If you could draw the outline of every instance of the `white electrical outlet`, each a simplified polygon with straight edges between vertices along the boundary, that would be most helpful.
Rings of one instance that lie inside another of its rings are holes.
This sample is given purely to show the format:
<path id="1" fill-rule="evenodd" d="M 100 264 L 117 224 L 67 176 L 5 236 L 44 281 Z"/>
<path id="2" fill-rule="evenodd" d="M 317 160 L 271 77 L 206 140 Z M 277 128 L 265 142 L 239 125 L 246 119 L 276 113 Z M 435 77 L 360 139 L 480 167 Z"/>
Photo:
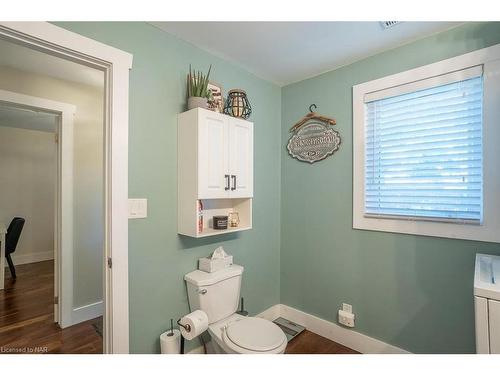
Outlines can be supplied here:
<path id="1" fill-rule="evenodd" d="M 352 313 L 347 312 L 342 310 L 339 310 L 338 313 L 338 319 L 339 323 L 348 327 L 352 327 L 351 328 L 355 326 L 355 315 Z"/>
<path id="2" fill-rule="evenodd" d="M 345 303 L 343 303 L 342 306 L 342 310 L 349 313 L 352 313 L 352 305 Z"/>

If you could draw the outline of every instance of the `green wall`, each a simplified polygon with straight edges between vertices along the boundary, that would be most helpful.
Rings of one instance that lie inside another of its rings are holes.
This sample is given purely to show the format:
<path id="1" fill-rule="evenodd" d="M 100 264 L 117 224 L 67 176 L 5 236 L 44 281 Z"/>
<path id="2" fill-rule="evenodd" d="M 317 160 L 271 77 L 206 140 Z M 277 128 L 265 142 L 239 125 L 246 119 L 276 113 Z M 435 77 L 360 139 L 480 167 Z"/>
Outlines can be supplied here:
<path id="1" fill-rule="evenodd" d="M 146 23 L 57 23 L 57 25 L 134 54 L 133 68 L 130 75 L 129 197 L 148 197 L 149 218 L 140 220 L 131 220 L 129 227 L 130 346 L 131 353 L 159 352 L 159 335 L 169 327 L 169 318 L 178 318 L 189 311 L 183 275 L 197 267 L 197 259 L 208 254 L 222 243 L 227 252 L 234 255 L 235 262 L 245 266 L 242 289 L 246 309 L 253 313 L 259 312 L 279 302 L 280 204 L 280 161 L 281 91 L 279 87 L 258 78 L 238 67 L 213 56 Z M 207 70 L 209 64 L 213 64 L 213 81 L 220 83 L 226 92 L 233 87 L 246 89 L 253 108 L 251 120 L 255 123 L 254 134 L 255 149 L 254 168 L 254 227 L 251 231 L 203 239 L 192 239 L 176 235 L 177 178 L 177 149 L 176 114 L 185 110 L 185 79 L 190 62 L 197 69 Z M 194 339 L 190 347 L 200 345 Z"/>
<path id="2" fill-rule="evenodd" d="M 476 252 L 500 254 L 500 245 L 487 243 L 357 230 L 352 230 L 352 86 L 357 84 L 492 45 L 500 42 L 500 23 L 468 24 L 386 52 L 304 81 L 284 87 L 282 91 L 282 174 L 281 207 L 282 211 L 281 254 L 281 302 L 330 321 L 336 321 L 336 312 L 343 302 L 351 303 L 356 314 L 356 330 L 389 343 L 417 353 L 466 353 L 475 351 L 473 302 L 472 295 L 474 260 Z M 289 137 L 289 128 L 306 113 L 311 102 L 318 105 L 318 112 L 334 117 L 342 137 L 341 149 L 330 158 L 313 165 L 302 163 L 288 156 L 285 147 Z"/>
<path id="3" fill-rule="evenodd" d="M 196 260 L 221 244 L 245 267 L 243 291 L 250 313 L 256 313 L 279 302 L 289 305 L 331 321 L 336 321 L 336 313 L 342 302 L 351 302 L 357 315 L 356 330 L 413 352 L 474 352 L 474 336 L 472 290 L 473 261 L 476 252 L 500 253 L 500 246 L 487 243 L 352 230 L 352 129 L 351 88 L 356 84 L 491 45 L 500 42 L 500 23 L 469 24 L 372 57 L 311 79 L 280 88 L 257 78 L 237 67 L 144 23 L 56 23 L 63 27 L 134 54 L 134 65 L 130 80 L 130 105 L 129 188 L 131 197 L 149 198 L 149 218 L 130 222 L 129 246 L 130 270 L 130 327 L 132 352 L 155 352 L 159 350 L 158 335 L 168 327 L 168 318 L 181 316 L 189 310 L 182 275 L 196 267 Z M 176 235 L 176 114 L 185 108 L 185 74 L 189 63 L 200 69 L 214 63 L 214 80 L 226 88 L 245 88 L 253 105 L 252 119 L 255 123 L 255 177 L 254 230 L 237 235 L 197 240 Z M 285 149 L 291 125 L 304 114 L 311 103 L 318 104 L 318 111 L 336 118 L 343 142 L 341 148 L 334 156 L 314 165 L 304 164 L 290 158 Z"/>

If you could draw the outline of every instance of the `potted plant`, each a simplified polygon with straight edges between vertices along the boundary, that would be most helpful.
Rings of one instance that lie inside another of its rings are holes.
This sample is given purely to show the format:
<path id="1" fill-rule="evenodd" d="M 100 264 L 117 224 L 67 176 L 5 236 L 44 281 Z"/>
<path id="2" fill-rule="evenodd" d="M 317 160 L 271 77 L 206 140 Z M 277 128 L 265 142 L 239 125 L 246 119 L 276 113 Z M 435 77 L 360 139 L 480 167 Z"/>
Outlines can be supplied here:
<path id="1" fill-rule="evenodd" d="M 207 74 L 205 75 L 200 71 L 192 71 L 190 64 L 187 86 L 188 102 L 188 110 L 195 108 L 208 108 L 208 100 L 211 99 L 211 92 L 208 88 L 209 78 L 211 70 L 211 64 Z"/>

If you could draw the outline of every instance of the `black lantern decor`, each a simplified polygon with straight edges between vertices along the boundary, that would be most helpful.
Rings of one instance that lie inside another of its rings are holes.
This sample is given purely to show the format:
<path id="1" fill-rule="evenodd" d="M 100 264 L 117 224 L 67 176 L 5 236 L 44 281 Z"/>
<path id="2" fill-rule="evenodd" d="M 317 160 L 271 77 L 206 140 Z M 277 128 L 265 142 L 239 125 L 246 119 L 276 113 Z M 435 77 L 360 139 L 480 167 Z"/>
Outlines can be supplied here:
<path id="1" fill-rule="evenodd" d="M 245 119 L 249 118 L 251 114 L 251 106 L 249 102 L 245 91 L 238 89 L 233 89 L 228 92 L 228 96 L 225 102 L 224 107 L 224 113 L 233 117 L 237 117 Z"/>

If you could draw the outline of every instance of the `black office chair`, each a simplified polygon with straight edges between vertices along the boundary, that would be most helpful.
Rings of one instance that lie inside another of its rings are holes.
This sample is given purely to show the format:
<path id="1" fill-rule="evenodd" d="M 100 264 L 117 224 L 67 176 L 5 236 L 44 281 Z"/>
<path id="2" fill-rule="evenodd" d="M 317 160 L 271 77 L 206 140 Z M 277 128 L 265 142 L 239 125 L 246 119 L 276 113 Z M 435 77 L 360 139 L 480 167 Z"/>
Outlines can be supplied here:
<path id="1" fill-rule="evenodd" d="M 15 252 L 22 230 L 25 223 L 25 218 L 15 217 L 11 222 L 6 233 L 5 254 L 9 267 L 13 279 L 16 279 L 16 274 L 14 265 L 11 256 L 11 254 Z"/>

